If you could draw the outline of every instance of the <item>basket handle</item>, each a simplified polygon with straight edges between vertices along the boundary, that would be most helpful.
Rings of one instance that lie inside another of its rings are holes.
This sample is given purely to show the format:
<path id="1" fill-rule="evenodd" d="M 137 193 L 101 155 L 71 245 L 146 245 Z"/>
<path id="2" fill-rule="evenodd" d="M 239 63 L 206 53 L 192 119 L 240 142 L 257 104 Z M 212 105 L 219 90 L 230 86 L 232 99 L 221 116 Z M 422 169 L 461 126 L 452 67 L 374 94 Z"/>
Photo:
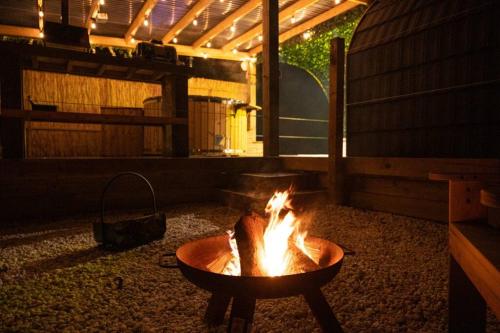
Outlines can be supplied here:
<path id="1" fill-rule="evenodd" d="M 151 195 L 153 201 L 153 205 L 154 213 L 157 214 L 158 212 L 156 199 L 153 187 L 147 178 L 141 174 L 136 172 L 129 171 L 123 172 L 117 174 L 107 182 L 101 195 L 101 228 L 104 233 L 104 199 L 108 189 L 116 179 L 120 178 L 127 175 L 134 176 L 142 180 L 148 185 Z"/>

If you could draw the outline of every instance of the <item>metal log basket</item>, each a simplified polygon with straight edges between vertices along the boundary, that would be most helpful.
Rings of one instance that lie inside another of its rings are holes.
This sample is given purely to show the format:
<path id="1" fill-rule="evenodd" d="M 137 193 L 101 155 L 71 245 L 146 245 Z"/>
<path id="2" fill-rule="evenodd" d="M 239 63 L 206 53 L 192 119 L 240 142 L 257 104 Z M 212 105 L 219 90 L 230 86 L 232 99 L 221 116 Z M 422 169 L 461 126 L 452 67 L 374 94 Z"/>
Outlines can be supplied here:
<path id="1" fill-rule="evenodd" d="M 145 244 L 155 240 L 163 238 L 166 228 L 166 214 L 158 211 L 154 190 L 148 179 L 139 173 L 135 172 L 123 172 L 116 175 L 108 181 L 101 195 L 101 212 L 100 221 L 93 223 L 93 231 L 96 242 L 108 248 L 122 249 L 129 248 Z M 146 183 L 149 189 L 153 203 L 153 213 L 145 216 L 127 219 L 109 223 L 104 223 L 104 204 L 107 191 L 116 180 L 125 176 L 134 176 Z"/>

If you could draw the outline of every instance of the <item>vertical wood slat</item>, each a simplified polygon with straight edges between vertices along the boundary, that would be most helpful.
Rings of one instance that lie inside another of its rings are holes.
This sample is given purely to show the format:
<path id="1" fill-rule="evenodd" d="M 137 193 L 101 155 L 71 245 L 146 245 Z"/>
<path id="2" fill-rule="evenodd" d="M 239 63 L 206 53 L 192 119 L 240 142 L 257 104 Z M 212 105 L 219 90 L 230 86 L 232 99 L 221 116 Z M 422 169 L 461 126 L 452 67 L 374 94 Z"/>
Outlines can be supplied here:
<path id="1" fill-rule="evenodd" d="M 263 75 L 262 80 L 263 112 L 263 129 L 264 157 L 279 156 L 279 58 L 278 49 L 279 21 L 278 17 L 279 7 L 278 1 L 270 0 L 263 0 L 262 6 L 263 10 Z"/>
<path id="2" fill-rule="evenodd" d="M 335 38 L 331 40 L 330 49 L 330 66 L 329 70 L 330 78 L 329 95 L 330 93 L 329 116 L 329 188 L 331 197 L 336 204 L 344 204 L 342 158 L 343 136 L 344 100 L 344 62 L 345 56 L 344 45 L 344 39 L 340 38 Z"/>

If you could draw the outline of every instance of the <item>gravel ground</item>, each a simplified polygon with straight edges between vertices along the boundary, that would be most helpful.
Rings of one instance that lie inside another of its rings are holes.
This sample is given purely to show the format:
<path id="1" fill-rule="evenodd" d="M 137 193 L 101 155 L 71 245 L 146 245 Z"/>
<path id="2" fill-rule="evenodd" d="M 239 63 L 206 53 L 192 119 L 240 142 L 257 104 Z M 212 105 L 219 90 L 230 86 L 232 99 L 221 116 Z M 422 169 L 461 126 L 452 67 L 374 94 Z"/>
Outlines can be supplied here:
<path id="1" fill-rule="evenodd" d="M 207 332 L 202 320 L 209 294 L 186 281 L 178 270 L 160 268 L 158 264 L 160 254 L 174 250 L 188 240 L 221 233 L 232 226 L 239 216 L 239 212 L 216 204 L 173 206 L 167 209 L 168 225 L 166 239 L 124 252 L 109 252 L 96 248 L 91 231 L 92 216 L 55 222 L 27 225 L 20 228 L 8 228 L 0 231 L 0 332 Z M 356 255 L 346 257 L 340 273 L 323 291 L 346 332 L 445 332 L 447 328 L 447 226 L 433 222 L 343 207 L 328 206 L 316 212 L 311 233 L 337 242 L 354 250 Z M 255 331 L 260 332 L 320 332 L 303 298 L 297 297 L 286 299 L 258 301 L 255 317 Z M 489 312 L 488 332 L 500 332 L 500 324 Z M 220 327 L 212 331 L 224 332 L 224 328 Z"/>

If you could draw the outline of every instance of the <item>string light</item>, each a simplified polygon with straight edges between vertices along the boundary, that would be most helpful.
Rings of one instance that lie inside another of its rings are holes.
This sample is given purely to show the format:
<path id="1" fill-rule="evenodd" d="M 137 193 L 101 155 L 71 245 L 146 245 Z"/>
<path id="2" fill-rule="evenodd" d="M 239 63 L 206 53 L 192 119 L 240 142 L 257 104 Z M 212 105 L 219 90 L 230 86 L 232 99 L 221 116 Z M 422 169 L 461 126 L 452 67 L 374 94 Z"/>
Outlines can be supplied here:
<path id="1" fill-rule="evenodd" d="M 207 59 L 208 57 L 208 55 L 205 51 L 202 55 L 204 59 Z"/>
<path id="2" fill-rule="evenodd" d="M 148 25 L 149 27 L 149 21 L 147 17 L 146 17 L 143 22 L 143 25 L 147 27 Z"/>
<path id="3" fill-rule="evenodd" d="M 232 48 L 232 53 L 235 54 L 239 53 L 238 52 L 238 51 L 235 47 L 233 50 Z"/>
<path id="4" fill-rule="evenodd" d="M 105 5 L 105 0 L 101 0 L 99 1 L 100 5 Z"/>
<path id="5" fill-rule="evenodd" d="M 295 24 L 296 22 L 296 18 L 297 17 L 293 16 L 291 18 L 291 24 Z"/>
<path id="6" fill-rule="evenodd" d="M 172 42 L 176 44 L 178 41 L 177 37 L 174 37 L 172 41 Z"/>
<path id="7" fill-rule="evenodd" d="M 39 37 L 42 38 L 44 38 L 44 32 L 42 31 L 39 32 Z"/>
<path id="8" fill-rule="evenodd" d="M 136 43 L 136 40 L 133 36 L 131 39 L 131 43 L 134 44 Z"/>
<path id="9" fill-rule="evenodd" d="M 95 22 L 93 20 L 91 23 L 91 29 L 96 29 L 96 27 L 97 27 Z"/>
<path id="10" fill-rule="evenodd" d="M 335 5 L 339 5 L 342 1 L 343 0 L 335 0 L 334 4 L 335 2 Z"/>
<path id="11" fill-rule="evenodd" d="M 40 9 L 38 15 L 39 13 L 39 17 L 42 18 L 44 17 L 44 13 L 42 9 Z"/>
<path id="12" fill-rule="evenodd" d="M 304 32 L 302 36 L 304 40 L 305 39 L 306 40 L 311 38 L 312 34 L 310 31 L 305 31 L 307 32 Z"/>
<path id="13" fill-rule="evenodd" d="M 260 35 L 259 34 L 258 39 L 261 43 L 263 41 L 263 37 L 264 36 Z"/>
<path id="14" fill-rule="evenodd" d="M 198 21 L 197 18 L 195 18 L 192 23 L 193 23 L 194 26 L 197 26 L 198 25 Z"/>
<path id="15" fill-rule="evenodd" d="M 236 27 L 234 22 L 233 24 L 230 28 L 230 31 L 234 33 L 236 31 Z"/>
<path id="16" fill-rule="evenodd" d="M 206 44 L 207 49 L 208 48 L 211 48 L 212 45 L 210 41 L 209 40 Z"/>

